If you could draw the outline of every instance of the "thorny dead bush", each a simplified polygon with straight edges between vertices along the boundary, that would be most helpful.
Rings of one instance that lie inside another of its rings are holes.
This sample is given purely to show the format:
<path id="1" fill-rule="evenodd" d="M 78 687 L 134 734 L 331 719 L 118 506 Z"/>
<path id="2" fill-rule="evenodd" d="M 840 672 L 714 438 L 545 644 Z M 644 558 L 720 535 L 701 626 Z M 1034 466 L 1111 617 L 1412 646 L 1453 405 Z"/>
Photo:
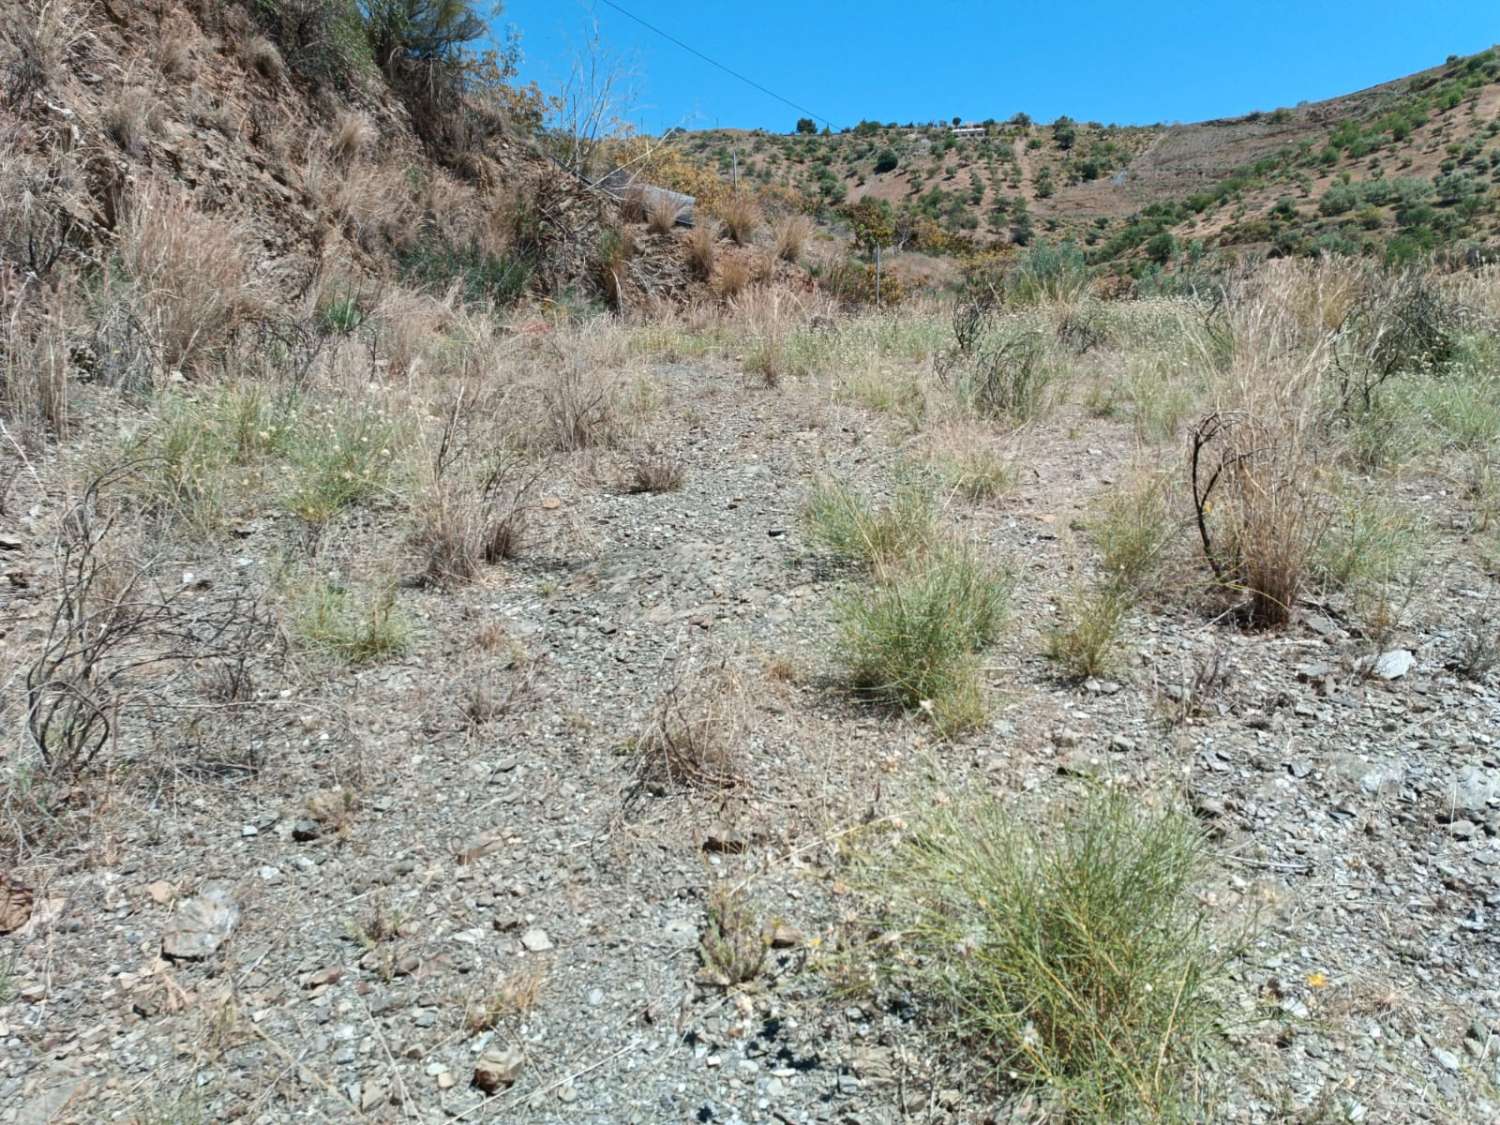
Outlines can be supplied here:
<path id="1" fill-rule="evenodd" d="M 412 539 L 423 555 L 422 577 L 435 584 L 460 584 L 472 580 L 482 568 L 513 557 L 519 552 L 538 483 L 547 471 L 547 463 L 499 448 L 475 421 L 492 416 L 501 404 L 482 400 L 483 394 L 460 388 L 445 416 L 432 457 L 430 480 L 416 514 L 418 524 Z"/>
<path id="2" fill-rule="evenodd" d="M 1302 433 L 1244 413 L 1213 413 L 1201 420 L 1191 436 L 1189 478 L 1202 553 L 1218 586 L 1247 595 L 1250 623 L 1261 628 L 1289 622 L 1330 518 L 1316 482 L 1318 469 Z"/>
<path id="3" fill-rule="evenodd" d="M 601 371 L 585 366 L 577 357 L 566 359 L 563 367 L 542 387 L 541 396 L 547 446 L 557 452 L 571 452 L 610 446 L 614 441 L 619 427 L 617 394 L 615 384 Z"/>
<path id="4" fill-rule="evenodd" d="M 744 778 L 740 743 L 743 736 L 745 702 L 741 683 L 724 661 L 713 665 L 692 667 L 677 676 L 656 703 L 632 745 L 636 763 L 634 793 L 658 796 L 682 789 L 728 790 L 741 784 Z"/>
<path id="5" fill-rule="evenodd" d="M 206 596 L 195 584 L 165 583 L 152 561 L 111 554 L 119 548 L 113 519 L 101 512 L 101 502 L 120 474 L 114 471 L 94 478 L 64 517 L 58 541 L 58 596 L 41 650 L 25 676 L 27 733 L 49 768 L 73 775 L 87 770 L 106 746 L 118 739 L 120 724 L 143 709 L 185 705 L 187 693 L 198 695 L 196 670 L 210 660 L 239 665 L 268 629 L 268 619 L 258 600 L 239 588 Z"/>

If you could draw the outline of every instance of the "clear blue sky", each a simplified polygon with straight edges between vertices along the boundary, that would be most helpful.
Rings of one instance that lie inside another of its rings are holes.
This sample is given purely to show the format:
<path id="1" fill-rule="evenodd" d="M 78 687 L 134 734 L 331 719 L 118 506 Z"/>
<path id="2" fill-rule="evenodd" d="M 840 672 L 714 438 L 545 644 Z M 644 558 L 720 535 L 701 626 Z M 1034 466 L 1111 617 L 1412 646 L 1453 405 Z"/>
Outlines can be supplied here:
<path id="1" fill-rule="evenodd" d="M 841 128 L 866 117 L 883 121 L 1004 118 L 1021 109 L 1043 122 L 1065 113 L 1075 118 L 1125 124 L 1199 120 L 1321 99 L 1365 87 L 1440 63 L 1449 53 L 1471 54 L 1500 41 L 1500 0 L 1228 0 L 1224 3 L 1073 0 L 982 2 L 978 0 L 737 0 L 617 0 L 624 8 Z M 636 74 L 633 122 L 653 133 L 667 127 L 759 127 L 788 132 L 801 114 L 684 51 L 597 0 L 506 0 L 501 22 L 520 29 L 525 57 L 522 76 L 551 91 L 560 85 L 595 19 L 601 41 Z"/>

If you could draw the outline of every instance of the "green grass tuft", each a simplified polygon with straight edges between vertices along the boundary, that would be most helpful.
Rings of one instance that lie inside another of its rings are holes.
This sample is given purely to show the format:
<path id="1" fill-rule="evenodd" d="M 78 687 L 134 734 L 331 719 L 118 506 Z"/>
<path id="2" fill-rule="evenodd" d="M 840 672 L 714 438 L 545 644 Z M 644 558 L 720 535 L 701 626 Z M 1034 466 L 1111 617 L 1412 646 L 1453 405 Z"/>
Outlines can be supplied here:
<path id="1" fill-rule="evenodd" d="M 892 850 L 862 859 L 860 876 L 882 911 L 880 954 L 893 985 L 919 995 L 966 1050 L 980 1050 L 1001 1080 L 1042 1089 L 1058 1121 L 1198 1120 L 1198 1069 L 1218 1046 L 1219 984 L 1226 961 L 1211 932 L 1205 908 L 1193 892 L 1205 868 L 1206 844 L 1191 815 L 1147 809 L 1117 789 L 1090 793 L 1040 830 L 994 797 L 940 804 L 922 815 Z"/>

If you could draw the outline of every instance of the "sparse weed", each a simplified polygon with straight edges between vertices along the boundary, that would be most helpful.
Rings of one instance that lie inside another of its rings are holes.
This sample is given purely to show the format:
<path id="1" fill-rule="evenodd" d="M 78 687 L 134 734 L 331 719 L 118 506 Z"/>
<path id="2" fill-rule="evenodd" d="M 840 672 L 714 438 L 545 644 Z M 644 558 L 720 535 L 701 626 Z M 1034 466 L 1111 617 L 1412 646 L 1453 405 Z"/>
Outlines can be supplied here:
<path id="1" fill-rule="evenodd" d="M 395 586 L 387 583 L 357 591 L 327 579 L 311 578 L 291 592 L 290 633 L 308 648 L 336 657 L 349 664 L 371 663 L 399 653 L 407 646 L 410 630 L 407 620 L 396 605 Z"/>
<path id="2" fill-rule="evenodd" d="M 759 920 L 743 891 L 716 885 L 709 893 L 706 924 L 700 939 L 699 954 L 705 974 L 722 987 L 729 988 L 748 983 L 758 976 L 765 962 L 769 945 Z"/>
<path id="3" fill-rule="evenodd" d="M 381 493 L 390 483 L 397 464 L 396 457 L 404 441 L 403 427 L 384 411 L 371 404 L 356 403 L 324 406 L 307 410 L 289 436 L 288 452 L 292 470 L 290 485 L 282 500 L 288 510 L 312 525 L 325 523 L 349 506 L 367 502 Z"/>
<path id="4" fill-rule="evenodd" d="M 1169 482 L 1162 474 L 1143 471 L 1106 493 L 1099 502 L 1089 522 L 1090 532 L 1101 557 L 1101 567 L 1109 582 L 1142 592 L 1162 567 L 1169 548 L 1181 528 L 1174 511 Z"/>
<path id="5" fill-rule="evenodd" d="M 1065 678 L 1078 681 L 1105 676 L 1113 669 L 1121 641 L 1122 630 L 1134 605 L 1132 592 L 1123 585 L 1107 582 L 1092 589 L 1084 588 L 1065 594 L 1059 608 L 1059 621 L 1047 633 L 1046 655 L 1056 663 Z"/>
<path id="6" fill-rule="evenodd" d="M 969 500 L 979 502 L 994 499 L 1011 491 L 1017 483 L 1017 471 L 1012 462 L 1001 454 L 987 448 L 974 448 L 938 459 L 938 466 L 945 488 Z"/>
<path id="7" fill-rule="evenodd" d="M 464 1024 L 467 1031 L 476 1034 L 497 1028 L 512 1020 L 526 1016 L 536 1007 L 546 980 L 544 969 L 535 963 L 528 964 L 499 978 L 492 987 L 472 997 L 465 1005 Z"/>

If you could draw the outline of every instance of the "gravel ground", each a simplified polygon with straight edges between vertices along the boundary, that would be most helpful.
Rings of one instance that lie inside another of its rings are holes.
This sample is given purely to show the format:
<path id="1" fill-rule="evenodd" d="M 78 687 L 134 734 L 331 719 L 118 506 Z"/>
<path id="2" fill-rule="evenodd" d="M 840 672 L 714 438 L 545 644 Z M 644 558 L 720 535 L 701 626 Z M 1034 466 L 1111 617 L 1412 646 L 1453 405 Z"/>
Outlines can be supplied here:
<path id="1" fill-rule="evenodd" d="M 1085 537 L 1071 530 L 1092 498 L 1116 482 L 1132 454 L 1126 426 L 1065 411 L 1031 433 L 1020 487 L 1002 499 L 952 512 L 964 530 L 1016 562 L 1020 576 L 1011 628 L 988 660 L 995 710 L 987 729 L 951 745 L 935 742 L 927 725 L 854 708 L 830 684 L 831 605 L 857 578 L 812 556 L 796 516 L 810 480 L 824 470 L 879 491 L 917 437 L 795 380 L 771 392 L 726 367 L 682 364 L 652 373 L 681 423 L 669 446 L 688 469 L 681 492 L 632 496 L 612 485 L 618 465 L 606 454 L 561 467 L 530 551 L 463 590 L 402 589 L 415 643 L 400 658 L 354 671 L 295 666 L 261 681 L 261 703 L 232 720 L 140 739 L 88 842 L 29 859 L 19 874 L 35 893 L 30 923 L 0 941 L 11 999 L 0 1005 L 0 1122 L 286 1120 L 604 1122 L 1036 1121 L 1037 1105 L 993 1088 L 900 997 L 843 995 L 818 961 L 860 910 L 840 874 L 840 841 L 863 822 L 908 811 L 940 789 L 980 788 L 1040 800 L 1082 774 L 1187 795 L 1220 853 L 1211 894 L 1229 920 L 1259 905 L 1260 936 L 1235 967 L 1237 1073 L 1217 1121 L 1474 1121 L 1498 1119 L 1499 954 L 1490 912 L 1500 905 L 1500 693 L 1449 672 L 1462 616 L 1493 597 L 1495 581 L 1470 564 L 1440 481 L 1392 484 L 1432 512 L 1442 561 L 1380 651 L 1409 651 L 1411 667 L 1389 680 L 1360 663 L 1377 654 L 1334 599 L 1281 633 L 1248 634 L 1165 595 L 1131 622 L 1128 657 L 1116 681 L 1064 685 L 1038 653 Z M 695 668 L 722 669 L 709 682 L 743 736 L 743 782 L 730 788 L 664 792 L 638 785 L 631 741 L 666 688 Z M 733 881 L 777 932 L 776 946 L 753 984 L 727 991 L 703 971 L 698 949 L 711 887 Z M 18 653 L 43 627 L 47 521 L 60 499 L 22 481 L 11 506 L 24 513 L 5 553 L 7 649 Z M 181 568 L 221 584 L 269 569 L 284 529 L 271 519 L 249 525 L 225 554 L 180 559 Z M 234 914 L 227 938 L 202 959 L 163 957 L 164 941 L 217 893 Z M 1161 721 L 1162 702 L 1191 666 L 1216 659 L 1223 683 L 1203 713 L 1174 725 Z M 462 711 L 477 681 L 512 704 L 475 728 Z M 379 513 L 346 531 L 349 543 L 390 543 L 399 531 Z M 468 1014 L 498 996 L 494 1027 L 477 1031 Z"/>

